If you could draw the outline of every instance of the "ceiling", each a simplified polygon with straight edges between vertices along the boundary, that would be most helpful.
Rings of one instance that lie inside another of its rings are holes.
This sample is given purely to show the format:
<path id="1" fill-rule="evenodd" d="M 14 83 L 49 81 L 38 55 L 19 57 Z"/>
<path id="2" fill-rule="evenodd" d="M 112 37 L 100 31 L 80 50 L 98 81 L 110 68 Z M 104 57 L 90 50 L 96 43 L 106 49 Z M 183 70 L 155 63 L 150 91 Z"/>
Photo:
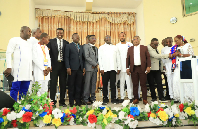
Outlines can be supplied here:
<path id="1" fill-rule="evenodd" d="M 93 0 L 92 7 L 110 8 L 114 8 L 127 9 L 135 9 L 139 6 L 142 1 L 143 0 Z M 35 5 L 39 5 L 56 6 L 64 6 L 81 7 L 85 7 L 86 5 L 86 0 L 33 0 L 35 1 Z"/>

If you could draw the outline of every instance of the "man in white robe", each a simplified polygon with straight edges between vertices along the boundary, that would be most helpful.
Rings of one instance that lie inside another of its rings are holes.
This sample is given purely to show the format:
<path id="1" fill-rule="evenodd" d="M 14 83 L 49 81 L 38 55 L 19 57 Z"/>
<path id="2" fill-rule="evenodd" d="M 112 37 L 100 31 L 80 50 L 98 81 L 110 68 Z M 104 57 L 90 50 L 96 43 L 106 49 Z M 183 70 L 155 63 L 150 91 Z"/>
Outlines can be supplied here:
<path id="1" fill-rule="evenodd" d="M 171 100 L 173 97 L 173 79 L 172 66 L 172 62 L 169 58 L 167 59 L 162 59 L 163 63 L 165 67 L 165 74 L 167 77 L 167 79 L 169 94 Z M 161 53 L 164 54 L 169 54 L 172 46 L 173 39 L 171 37 L 167 37 L 166 40 L 166 46 L 162 49 Z"/>
<path id="2" fill-rule="evenodd" d="M 37 51 L 36 46 L 38 43 L 40 39 L 40 36 L 42 33 L 40 28 L 35 28 L 37 29 L 32 29 L 32 37 L 29 38 L 31 39 L 29 39 L 32 44 L 32 48 L 34 48 L 32 50 L 34 51 L 32 52 L 37 54 Z M 35 80 L 34 76 L 32 76 L 32 81 L 30 81 L 29 92 L 31 93 L 32 88 L 32 84 L 36 83 L 35 82 Z M 33 69 L 34 68 L 34 64 L 35 64 L 33 60 L 32 65 Z M 43 66 L 42 63 L 41 65 Z M 33 75 L 33 73 L 31 74 Z M 34 57 L 34 54 L 33 55 Z"/>
<path id="3" fill-rule="evenodd" d="M 20 32 L 20 37 L 15 37 L 11 39 L 10 39 L 9 43 L 7 47 L 6 56 L 7 68 L 4 72 L 5 76 L 8 77 L 11 73 L 14 77 L 14 80 L 10 91 L 10 95 L 16 102 L 17 100 L 18 90 L 20 95 L 19 98 L 20 100 L 21 98 L 21 96 L 26 94 L 28 90 L 30 82 L 31 79 L 32 81 L 32 44 L 26 39 L 29 39 L 31 35 L 31 31 L 29 27 L 25 26 L 22 26 Z M 12 60 L 12 53 L 13 55 L 13 63 Z"/>
<path id="4" fill-rule="evenodd" d="M 41 88 L 39 90 L 37 94 L 39 96 L 40 96 L 46 92 L 48 91 L 48 81 L 50 80 L 50 76 L 49 72 L 51 67 L 51 63 L 48 47 L 46 46 L 49 42 L 49 38 L 48 34 L 44 33 L 42 33 L 40 37 L 40 40 L 38 44 L 36 44 L 37 54 L 36 53 L 33 57 L 35 58 L 35 55 L 38 59 L 40 63 L 41 61 L 43 64 L 43 68 L 45 68 L 47 70 L 48 74 L 49 75 L 45 76 L 44 73 L 42 69 L 36 65 L 34 65 L 34 72 L 33 70 L 35 81 L 37 81 Z"/>
<path id="5" fill-rule="evenodd" d="M 122 32 L 119 34 L 119 38 L 121 42 L 117 44 L 116 45 L 117 48 L 119 52 L 121 64 L 121 71 L 119 76 L 120 84 L 120 90 L 121 100 L 119 100 L 119 103 L 122 103 L 124 100 L 125 96 L 126 92 L 125 94 L 125 89 L 124 84 L 125 86 L 125 82 L 126 80 L 127 88 L 128 97 L 130 100 L 130 102 L 132 102 L 133 96 L 133 84 L 131 78 L 131 76 L 127 75 L 126 70 L 126 64 L 127 52 L 129 47 L 133 46 L 133 44 L 129 42 L 126 42 L 126 36 L 124 32 Z"/>

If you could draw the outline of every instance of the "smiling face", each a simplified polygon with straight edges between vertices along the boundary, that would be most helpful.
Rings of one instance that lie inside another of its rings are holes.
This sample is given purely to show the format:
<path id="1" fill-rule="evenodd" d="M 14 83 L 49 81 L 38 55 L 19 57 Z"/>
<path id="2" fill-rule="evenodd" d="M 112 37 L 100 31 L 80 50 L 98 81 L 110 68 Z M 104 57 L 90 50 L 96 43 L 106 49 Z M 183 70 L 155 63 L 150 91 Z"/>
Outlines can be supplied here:
<path id="1" fill-rule="evenodd" d="M 80 39 L 79 35 L 78 34 L 74 34 L 72 37 L 74 43 L 79 43 Z"/>
<path id="2" fill-rule="evenodd" d="M 124 33 L 120 33 L 119 36 L 119 38 L 121 42 L 125 42 L 126 38 L 126 35 Z"/>
<path id="3" fill-rule="evenodd" d="M 169 38 L 167 39 L 166 40 L 166 45 L 169 47 L 173 46 L 172 45 L 173 40 Z"/>
<path id="4" fill-rule="evenodd" d="M 180 39 L 176 37 L 175 36 L 174 40 L 177 46 L 178 45 L 179 46 L 183 44 L 182 39 Z"/>
<path id="5" fill-rule="evenodd" d="M 58 39 L 62 39 L 64 34 L 64 31 L 62 30 L 58 30 L 56 31 L 57 33 L 57 37 Z"/>

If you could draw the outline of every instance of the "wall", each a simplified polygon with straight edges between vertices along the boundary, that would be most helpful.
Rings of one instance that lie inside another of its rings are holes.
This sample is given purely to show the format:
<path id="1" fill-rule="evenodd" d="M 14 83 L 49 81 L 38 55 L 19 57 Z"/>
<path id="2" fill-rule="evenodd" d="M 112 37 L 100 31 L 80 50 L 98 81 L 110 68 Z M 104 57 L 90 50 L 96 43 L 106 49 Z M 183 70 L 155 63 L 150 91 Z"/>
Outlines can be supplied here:
<path id="1" fill-rule="evenodd" d="M 140 36 L 141 40 L 140 44 L 145 45 L 146 41 L 145 43 L 145 33 L 144 20 L 143 1 L 142 1 L 140 5 L 136 8 L 136 35 L 139 36 Z"/>
<path id="2" fill-rule="evenodd" d="M 198 56 L 198 14 L 186 17 L 182 17 L 182 9 L 181 0 L 143 0 L 144 15 L 145 35 L 146 45 L 149 44 L 152 38 L 158 38 L 160 43 L 165 37 L 174 37 L 177 35 L 183 35 L 189 42 L 191 38 L 195 38 L 195 42 L 190 42 L 193 47 L 196 56 L 197 54 Z M 177 17 L 177 23 L 173 24 L 170 23 L 170 18 L 172 17 Z M 162 46 L 163 45 L 159 45 L 158 49 L 161 50 Z"/>
<path id="3" fill-rule="evenodd" d="M 35 28 L 35 5 L 34 0 L 29 0 L 29 26 L 31 29 Z"/>
<path id="4" fill-rule="evenodd" d="M 30 23 L 29 20 L 30 17 L 29 16 L 30 9 L 28 8 L 30 7 L 29 0 L 0 0 L 0 9 L 1 13 L 0 20 L 0 51 L 4 51 L 7 49 L 7 45 L 9 41 L 12 37 L 19 37 L 20 35 L 20 28 L 23 26 L 30 26 L 28 25 L 33 24 L 35 23 Z"/>

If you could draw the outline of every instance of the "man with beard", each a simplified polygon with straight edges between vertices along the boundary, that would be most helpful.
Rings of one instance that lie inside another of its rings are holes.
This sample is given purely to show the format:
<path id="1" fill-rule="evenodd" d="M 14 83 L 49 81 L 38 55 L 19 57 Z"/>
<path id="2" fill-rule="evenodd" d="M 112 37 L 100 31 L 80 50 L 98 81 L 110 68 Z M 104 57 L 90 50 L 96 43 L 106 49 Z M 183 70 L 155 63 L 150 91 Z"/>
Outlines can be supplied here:
<path id="1" fill-rule="evenodd" d="M 32 79 L 32 45 L 30 41 L 28 39 L 30 38 L 31 34 L 31 30 L 29 27 L 25 26 L 22 26 L 20 32 L 20 37 L 15 37 L 11 39 L 10 39 L 9 43 L 7 47 L 6 56 L 7 68 L 4 72 L 5 76 L 8 77 L 11 73 L 14 77 L 14 80 L 10 91 L 10 95 L 16 102 L 17 100 L 17 96 L 19 91 L 19 101 L 24 94 L 25 96 L 27 92 L 30 84 L 30 82 Z M 12 61 L 12 53 L 13 55 L 13 64 Z"/>
<path id="2" fill-rule="evenodd" d="M 47 46 L 50 50 L 49 50 L 51 61 L 52 71 L 50 75 L 50 96 L 51 100 L 53 100 L 55 106 L 57 100 L 55 100 L 56 91 L 58 78 L 59 77 L 60 95 L 59 106 L 67 107 L 66 106 L 65 101 L 66 85 L 66 80 L 67 74 L 65 66 L 65 54 L 64 56 L 65 50 L 65 46 L 70 43 L 69 42 L 63 39 L 64 34 L 64 30 L 62 28 L 58 28 L 56 31 L 57 35 L 57 38 L 51 39 Z"/>
<path id="3" fill-rule="evenodd" d="M 118 49 L 120 57 L 121 65 L 121 71 L 119 75 L 120 81 L 120 90 L 121 100 L 119 100 L 119 103 L 122 103 L 123 102 L 126 95 L 125 94 L 125 89 L 124 84 L 125 86 L 125 82 L 126 80 L 127 87 L 128 97 L 131 103 L 132 101 L 133 103 L 133 84 L 131 78 L 131 77 L 126 74 L 126 62 L 127 52 L 129 47 L 133 46 L 132 43 L 128 42 L 126 42 L 126 36 L 124 32 L 122 32 L 119 34 L 119 38 L 121 42 L 116 45 L 116 46 Z"/>
<path id="4" fill-rule="evenodd" d="M 94 102 L 96 100 L 95 93 L 97 77 L 98 56 L 98 50 L 96 46 L 94 45 L 96 41 L 96 39 L 95 35 L 90 35 L 89 38 L 89 42 L 83 46 L 85 61 L 85 66 L 86 72 L 85 77 L 84 94 L 84 104 L 90 105 L 91 103 L 89 102 Z M 90 96 L 91 94 L 91 98 Z"/>

